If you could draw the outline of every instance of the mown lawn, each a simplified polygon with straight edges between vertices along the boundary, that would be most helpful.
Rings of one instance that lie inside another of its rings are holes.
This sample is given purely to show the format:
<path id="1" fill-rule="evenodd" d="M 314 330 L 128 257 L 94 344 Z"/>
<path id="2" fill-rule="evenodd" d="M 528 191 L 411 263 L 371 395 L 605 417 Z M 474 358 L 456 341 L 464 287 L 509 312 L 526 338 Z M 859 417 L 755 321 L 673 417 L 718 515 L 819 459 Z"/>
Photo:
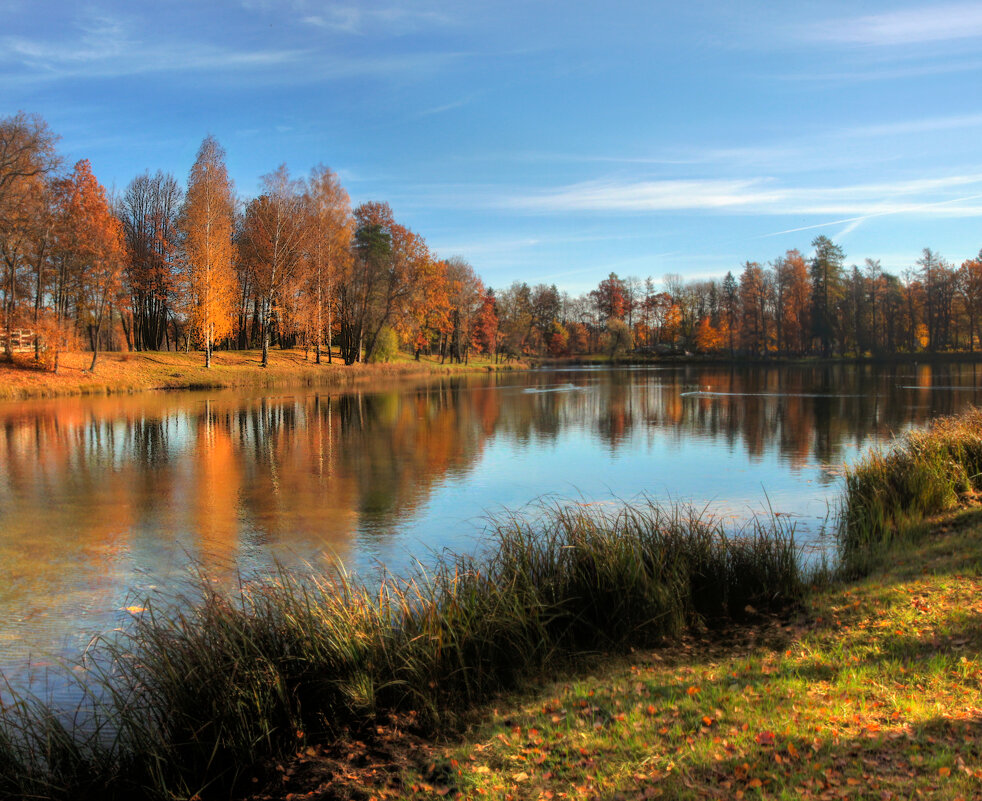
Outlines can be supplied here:
<path id="1" fill-rule="evenodd" d="M 393 720 L 370 735 L 330 749 L 313 747 L 275 768 L 273 781 L 257 781 L 254 798 L 422 798 L 539 799 L 763 798 L 982 799 L 982 511 L 975 509 L 948 516 L 914 545 L 894 544 L 887 558 L 867 579 L 814 591 L 801 611 L 691 638 L 663 648 L 636 652 L 628 658 L 598 656 L 590 665 L 500 700 L 475 715 L 464 733 L 439 742 L 414 736 L 412 719 Z"/>

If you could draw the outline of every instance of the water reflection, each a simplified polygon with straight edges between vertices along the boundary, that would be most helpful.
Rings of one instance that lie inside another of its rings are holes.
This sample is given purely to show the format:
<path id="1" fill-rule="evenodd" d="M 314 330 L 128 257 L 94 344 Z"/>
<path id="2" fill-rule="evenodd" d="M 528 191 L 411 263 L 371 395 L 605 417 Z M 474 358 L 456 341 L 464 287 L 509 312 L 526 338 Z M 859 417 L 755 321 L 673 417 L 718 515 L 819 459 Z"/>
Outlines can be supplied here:
<path id="1" fill-rule="evenodd" d="M 134 594 L 176 583 L 192 559 L 217 578 L 269 566 L 273 559 L 313 561 L 332 553 L 356 565 L 377 557 L 397 567 L 417 545 L 466 547 L 476 530 L 473 520 L 499 504 L 523 504 L 542 494 L 628 497 L 644 491 L 742 510 L 766 494 L 785 511 L 807 517 L 834 492 L 838 464 L 854 457 L 871 440 L 979 402 L 978 364 L 937 365 L 572 370 L 461 377 L 416 386 L 338 395 L 311 392 L 267 396 L 222 392 L 46 401 L 0 406 L 0 667 L 15 674 L 27 654 L 71 653 L 93 633 L 118 624 Z"/>

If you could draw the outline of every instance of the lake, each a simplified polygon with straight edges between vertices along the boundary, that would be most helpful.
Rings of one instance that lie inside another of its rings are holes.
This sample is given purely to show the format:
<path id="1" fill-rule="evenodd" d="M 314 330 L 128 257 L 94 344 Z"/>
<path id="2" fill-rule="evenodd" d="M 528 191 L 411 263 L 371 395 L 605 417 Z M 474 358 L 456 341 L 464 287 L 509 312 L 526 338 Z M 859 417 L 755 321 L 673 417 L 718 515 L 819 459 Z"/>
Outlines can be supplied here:
<path id="1" fill-rule="evenodd" d="M 0 668 L 15 688 L 59 686 L 50 666 L 79 655 L 94 635 L 122 626 L 147 597 L 184 587 L 192 564 L 219 583 L 284 565 L 316 565 L 334 557 L 363 574 L 380 564 L 398 573 L 444 549 L 473 550 L 488 516 L 544 498 L 612 506 L 645 493 L 658 500 L 689 502 L 738 521 L 769 509 L 794 523 L 799 541 L 818 541 L 841 489 L 842 467 L 871 445 L 933 418 L 981 402 L 978 363 L 941 364 L 714 367 L 589 368 L 467 375 L 337 394 L 309 389 L 268 394 L 216 391 L 37 401 L 0 405 Z"/>

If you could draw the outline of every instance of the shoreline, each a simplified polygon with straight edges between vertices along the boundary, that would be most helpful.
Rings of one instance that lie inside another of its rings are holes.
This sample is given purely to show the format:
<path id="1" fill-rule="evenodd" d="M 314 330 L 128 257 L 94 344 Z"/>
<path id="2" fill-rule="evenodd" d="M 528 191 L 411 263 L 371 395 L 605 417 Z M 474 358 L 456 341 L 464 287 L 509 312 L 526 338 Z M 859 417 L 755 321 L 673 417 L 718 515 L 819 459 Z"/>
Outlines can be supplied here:
<path id="1" fill-rule="evenodd" d="M 982 351 L 950 353 L 904 353 L 876 356 L 819 357 L 813 356 L 732 356 L 684 354 L 657 356 L 633 355 L 613 359 L 601 354 L 564 357 L 534 357 L 530 359 L 531 367 L 558 369 L 573 366 L 733 366 L 777 367 L 786 366 L 880 365 L 929 363 L 933 364 L 982 362 Z"/>
<path id="2" fill-rule="evenodd" d="M 440 364 L 437 358 L 423 356 L 418 362 L 409 358 L 387 363 L 360 363 L 347 366 L 337 359 L 330 363 L 314 364 L 312 352 L 306 360 L 302 350 L 270 350 L 268 368 L 260 367 L 260 351 L 215 351 L 211 368 L 204 368 L 202 353 L 169 351 L 113 352 L 100 354 L 95 371 L 87 371 L 92 354 L 85 352 L 61 353 L 59 373 L 34 367 L 31 355 L 17 354 L 14 364 L 0 362 L 0 402 L 38 400 L 62 397 L 102 396 L 160 391 L 187 391 L 211 389 L 311 387 L 344 388 L 375 380 L 392 380 L 528 369 L 526 362 L 493 363 L 486 358 L 471 359 L 468 364 Z"/>
<path id="3" fill-rule="evenodd" d="M 240 796 L 248 801 L 287 801 L 303 797 L 399 799 L 479 798 L 483 801 L 531 801 L 593 798 L 648 799 L 791 798 L 978 799 L 982 780 L 982 729 L 977 698 L 982 637 L 973 616 L 982 586 L 982 509 L 955 509 L 931 520 L 917 541 L 896 544 L 869 576 L 811 590 L 801 609 L 690 635 L 657 648 L 598 654 L 538 677 L 474 710 L 460 728 L 440 737 L 420 733 L 406 717 L 383 720 L 374 735 L 318 744 L 255 771 L 257 788 Z"/>
<path id="4" fill-rule="evenodd" d="M 605 357 L 528 357 L 524 360 L 498 363 L 483 357 L 473 358 L 466 364 L 440 364 L 438 357 L 422 356 L 419 362 L 404 354 L 394 362 L 345 365 L 339 359 L 315 365 L 312 353 L 306 359 L 301 350 L 270 350 L 268 368 L 261 368 L 259 350 L 215 351 L 212 368 L 204 368 L 202 353 L 169 351 L 109 352 L 100 354 L 95 371 L 88 372 L 90 352 L 62 352 L 59 373 L 35 367 L 29 354 L 16 354 L 14 363 L 0 362 L 0 403 L 65 397 L 102 396 L 159 391 L 187 391 L 212 389 L 316 387 L 343 389 L 374 380 L 408 379 L 488 372 L 584 367 L 691 366 L 720 367 L 759 367 L 912 364 L 982 363 L 982 353 L 897 354 L 883 357 L 745 357 L 723 358 L 716 356 L 633 356 L 611 360 Z"/>

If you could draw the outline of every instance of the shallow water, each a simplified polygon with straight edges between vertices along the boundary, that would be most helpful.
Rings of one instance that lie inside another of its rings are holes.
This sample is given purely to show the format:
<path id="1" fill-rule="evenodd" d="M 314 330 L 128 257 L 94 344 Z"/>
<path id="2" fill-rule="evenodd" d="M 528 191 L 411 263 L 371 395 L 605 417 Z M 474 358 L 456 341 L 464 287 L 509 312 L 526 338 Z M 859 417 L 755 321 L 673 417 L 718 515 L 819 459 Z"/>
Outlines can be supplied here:
<path id="1" fill-rule="evenodd" d="M 546 497 L 612 505 L 646 493 L 655 499 L 690 502 L 736 520 L 768 509 L 794 522 L 799 541 L 818 538 L 839 493 L 842 467 L 874 442 L 979 401 L 979 364 L 939 365 L 716 368 L 586 369 L 467 376 L 343 395 L 311 391 L 270 394 L 212 391 L 91 399 L 64 399 L 0 405 L 0 668 L 16 688 L 45 684 L 51 663 L 77 657 L 94 635 L 125 624 L 151 594 L 182 588 L 192 562 L 218 582 L 267 569 L 278 561 L 291 565 L 337 557 L 358 572 L 380 563 L 397 572 L 443 548 L 473 550 L 487 515 Z"/>

